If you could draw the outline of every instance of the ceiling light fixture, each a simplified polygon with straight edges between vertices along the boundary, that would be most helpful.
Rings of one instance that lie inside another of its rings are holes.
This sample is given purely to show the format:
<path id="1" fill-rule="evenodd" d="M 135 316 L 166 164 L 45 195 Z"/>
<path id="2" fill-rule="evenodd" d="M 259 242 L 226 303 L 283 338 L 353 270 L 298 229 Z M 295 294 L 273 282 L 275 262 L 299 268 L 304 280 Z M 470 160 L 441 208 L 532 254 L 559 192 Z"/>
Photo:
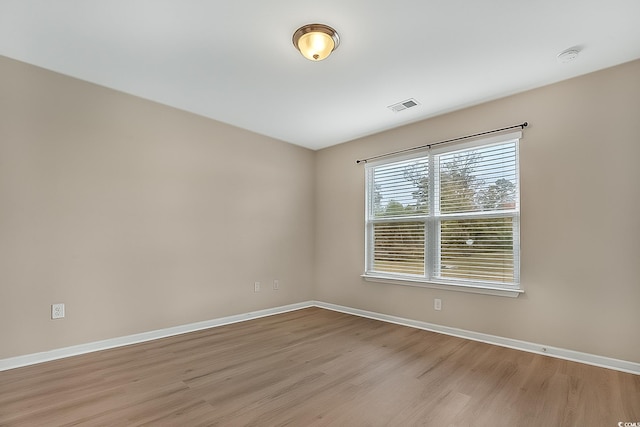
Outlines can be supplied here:
<path id="1" fill-rule="evenodd" d="M 301 53 L 306 58 L 313 61 L 321 61 L 330 55 L 339 45 L 339 37 L 336 31 L 332 28 L 323 24 L 308 24 L 299 28 L 293 35 L 293 44 Z"/>

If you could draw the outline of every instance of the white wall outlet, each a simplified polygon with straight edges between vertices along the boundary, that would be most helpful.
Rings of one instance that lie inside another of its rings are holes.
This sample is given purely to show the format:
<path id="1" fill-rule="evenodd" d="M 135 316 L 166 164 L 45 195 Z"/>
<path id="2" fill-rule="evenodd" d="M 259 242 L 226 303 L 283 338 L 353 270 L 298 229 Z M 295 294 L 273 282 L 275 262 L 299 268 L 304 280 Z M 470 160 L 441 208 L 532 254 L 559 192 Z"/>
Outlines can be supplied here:
<path id="1" fill-rule="evenodd" d="M 52 304 L 51 307 L 51 319 L 55 319 L 64 318 L 65 316 L 65 307 L 64 303 L 59 303 L 57 304 Z"/>
<path id="2" fill-rule="evenodd" d="M 279 280 L 275 279 L 273 282 L 273 290 L 279 290 Z"/>
<path id="3" fill-rule="evenodd" d="M 442 309 L 442 300 L 437 298 L 435 299 L 434 300 L 434 309 L 439 311 L 440 310 Z"/>
<path id="4" fill-rule="evenodd" d="M 254 282 L 254 292 L 260 292 L 260 286 L 261 288 L 260 282 Z"/>

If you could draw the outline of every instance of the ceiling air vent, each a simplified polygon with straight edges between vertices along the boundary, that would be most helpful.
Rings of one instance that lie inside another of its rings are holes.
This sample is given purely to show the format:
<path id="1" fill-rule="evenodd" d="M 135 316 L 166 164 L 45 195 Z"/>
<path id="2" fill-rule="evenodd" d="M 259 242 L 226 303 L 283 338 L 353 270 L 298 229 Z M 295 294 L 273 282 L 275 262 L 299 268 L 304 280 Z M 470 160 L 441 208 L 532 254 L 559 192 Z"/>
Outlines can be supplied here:
<path id="1" fill-rule="evenodd" d="M 396 113 L 416 106 L 421 104 L 419 102 L 412 98 L 411 98 L 404 101 L 388 106 L 389 109 Z"/>

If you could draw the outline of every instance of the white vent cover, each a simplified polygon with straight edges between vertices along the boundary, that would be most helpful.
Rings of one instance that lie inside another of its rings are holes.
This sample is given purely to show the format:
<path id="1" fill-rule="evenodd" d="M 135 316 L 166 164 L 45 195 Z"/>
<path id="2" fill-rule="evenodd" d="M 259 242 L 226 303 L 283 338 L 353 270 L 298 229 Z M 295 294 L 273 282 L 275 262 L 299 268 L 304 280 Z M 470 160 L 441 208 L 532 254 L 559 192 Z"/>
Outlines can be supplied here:
<path id="1" fill-rule="evenodd" d="M 416 106 L 421 104 L 418 101 L 413 98 L 411 98 L 404 101 L 388 106 L 389 109 L 396 113 Z"/>

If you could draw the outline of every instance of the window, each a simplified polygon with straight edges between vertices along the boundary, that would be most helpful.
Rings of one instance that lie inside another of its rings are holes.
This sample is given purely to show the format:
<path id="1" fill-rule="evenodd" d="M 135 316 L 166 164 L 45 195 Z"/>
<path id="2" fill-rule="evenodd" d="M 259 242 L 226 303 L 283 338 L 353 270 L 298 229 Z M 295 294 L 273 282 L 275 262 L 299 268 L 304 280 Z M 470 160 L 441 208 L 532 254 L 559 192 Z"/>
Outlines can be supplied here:
<path id="1" fill-rule="evenodd" d="M 518 150 L 520 132 L 459 145 L 438 147 L 406 157 L 366 164 L 366 255 L 365 278 L 407 284 L 439 287 L 515 296 L 519 293 L 519 185 Z"/>

